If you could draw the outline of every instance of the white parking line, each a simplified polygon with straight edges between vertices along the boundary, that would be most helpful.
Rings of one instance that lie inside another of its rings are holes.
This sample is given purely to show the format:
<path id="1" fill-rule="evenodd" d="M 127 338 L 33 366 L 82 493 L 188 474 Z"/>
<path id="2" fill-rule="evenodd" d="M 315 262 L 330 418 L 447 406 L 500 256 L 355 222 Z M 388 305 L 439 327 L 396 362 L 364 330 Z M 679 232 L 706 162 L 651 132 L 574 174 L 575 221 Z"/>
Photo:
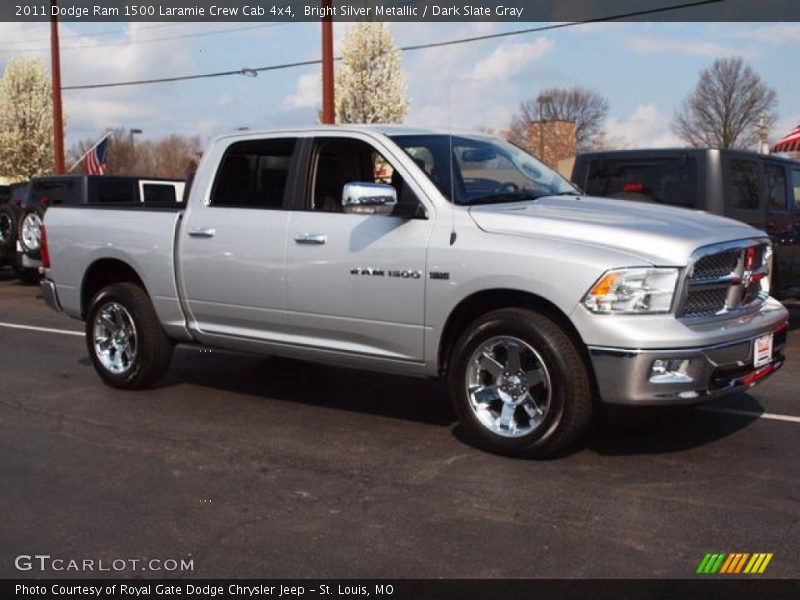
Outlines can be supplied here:
<path id="1" fill-rule="evenodd" d="M 756 418 L 761 418 L 789 422 L 796 423 L 800 423 L 800 417 L 788 415 L 766 413 L 760 413 L 753 411 L 739 409 L 711 406 L 698 406 L 697 409 L 702 410 Z"/>
<path id="2" fill-rule="evenodd" d="M 14 329 L 26 330 L 65 335 L 79 336 L 83 337 L 85 333 L 76 331 L 58 329 L 16 324 L 3 322 L 0 322 L 0 327 L 4 327 Z"/>

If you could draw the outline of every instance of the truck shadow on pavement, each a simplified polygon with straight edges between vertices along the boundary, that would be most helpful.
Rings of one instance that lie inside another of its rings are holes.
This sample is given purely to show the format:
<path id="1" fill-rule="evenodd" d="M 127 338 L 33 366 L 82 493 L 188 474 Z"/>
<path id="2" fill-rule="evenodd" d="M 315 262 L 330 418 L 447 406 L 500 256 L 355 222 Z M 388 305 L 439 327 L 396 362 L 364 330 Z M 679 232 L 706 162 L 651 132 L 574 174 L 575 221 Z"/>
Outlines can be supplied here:
<path id="1" fill-rule="evenodd" d="M 451 428 L 453 435 L 462 442 L 469 443 L 450 404 L 446 386 L 436 381 L 327 366 L 295 360 L 273 357 L 267 358 L 216 351 L 201 353 L 197 348 L 178 348 L 171 370 L 158 387 L 164 389 L 187 384 L 238 394 L 243 394 L 271 401 L 289 402 L 393 418 Z M 721 413 L 690 407 L 649 407 L 645 408 L 614 408 L 594 424 L 583 443 L 552 458 L 564 458 L 586 450 L 603 455 L 615 456 L 675 453 L 706 445 L 739 432 L 758 419 L 754 416 Z M 715 403 L 717 407 L 733 406 L 737 409 L 760 414 L 763 410 L 756 400 L 745 394 Z"/>
<path id="2" fill-rule="evenodd" d="M 291 402 L 400 419 L 440 426 L 449 426 L 457 420 L 450 405 L 445 385 L 436 381 L 342 368 L 277 357 L 262 357 L 217 351 L 202 353 L 197 348 L 177 347 L 170 371 L 158 387 L 168 387 L 184 384 L 198 385 L 222 391 L 261 397 L 265 399 Z"/>

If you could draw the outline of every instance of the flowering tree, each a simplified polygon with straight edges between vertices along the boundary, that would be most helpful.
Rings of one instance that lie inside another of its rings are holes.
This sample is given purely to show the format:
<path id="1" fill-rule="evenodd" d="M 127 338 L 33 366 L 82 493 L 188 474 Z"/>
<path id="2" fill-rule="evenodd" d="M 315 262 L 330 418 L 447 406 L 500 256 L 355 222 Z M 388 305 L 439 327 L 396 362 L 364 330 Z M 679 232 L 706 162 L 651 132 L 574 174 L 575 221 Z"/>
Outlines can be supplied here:
<path id="1" fill-rule="evenodd" d="M 51 171 L 53 164 L 53 138 L 51 94 L 51 86 L 47 72 L 42 62 L 37 59 L 20 58 L 11 60 L 8 64 L 0 84 L 0 175 L 16 180 L 23 180 Z"/>
<path id="2" fill-rule="evenodd" d="M 407 91 L 400 60 L 400 53 L 390 33 L 382 22 L 358 22 L 345 39 L 342 54 L 342 64 L 336 70 L 336 118 L 338 123 L 402 123 L 408 108 Z"/>

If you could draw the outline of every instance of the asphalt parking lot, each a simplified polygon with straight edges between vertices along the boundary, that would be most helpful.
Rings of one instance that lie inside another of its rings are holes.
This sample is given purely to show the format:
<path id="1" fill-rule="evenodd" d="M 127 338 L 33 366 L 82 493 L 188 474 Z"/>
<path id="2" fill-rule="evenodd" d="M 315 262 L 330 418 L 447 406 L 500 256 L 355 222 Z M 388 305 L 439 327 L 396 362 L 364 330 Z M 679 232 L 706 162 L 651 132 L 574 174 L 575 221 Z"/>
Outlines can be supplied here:
<path id="1" fill-rule="evenodd" d="M 78 323 L 47 310 L 34 287 L 20 285 L 0 270 L 0 502 L 4 516 L 0 530 L 0 577 L 80 576 L 74 573 L 23 573 L 13 567 L 16 555 L 40 553 L 67 558 L 193 558 L 193 577 L 376 577 L 542 577 L 691 577 L 706 552 L 774 552 L 764 577 L 800 578 L 800 331 L 800 308 L 794 311 L 786 368 L 752 392 L 705 407 L 626 413 L 614 425 L 594 430 L 585 446 L 561 458 L 538 462 L 501 458 L 464 445 L 442 387 L 438 383 L 307 364 L 179 348 L 168 377 L 156 390 L 123 393 L 103 386 L 89 363 Z M 123 571 L 116 575 L 165 576 Z"/>

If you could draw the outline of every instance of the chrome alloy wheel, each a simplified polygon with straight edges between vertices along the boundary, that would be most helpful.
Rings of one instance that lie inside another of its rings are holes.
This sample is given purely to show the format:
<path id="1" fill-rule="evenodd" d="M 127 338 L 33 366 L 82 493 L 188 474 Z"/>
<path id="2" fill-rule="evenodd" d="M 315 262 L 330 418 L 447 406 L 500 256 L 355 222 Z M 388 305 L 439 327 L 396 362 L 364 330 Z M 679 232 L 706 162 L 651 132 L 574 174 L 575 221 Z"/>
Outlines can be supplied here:
<path id="1" fill-rule="evenodd" d="M 11 238 L 12 230 L 12 222 L 10 216 L 3 212 L 0 216 L 0 242 L 5 242 Z"/>
<path id="2" fill-rule="evenodd" d="M 93 345 L 96 356 L 105 369 L 111 373 L 117 375 L 125 374 L 132 367 L 138 351 L 136 327 L 130 314 L 125 307 L 116 302 L 108 302 L 101 307 L 96 316 L 93 328 Z"/>
<path id="3" fill-rule="evenodd" d="M 20 236 L 22 242 L 26 249 L 33 251 L 37 250 L 40 245 L 41 236 L 42 220 L 39 214 L 32 212 L 25 216 L 22 223 Z"/>
<path id="4" fill-rule="evenodd" d="M 516 438 L 530 434 L 544 421 L 551 403 L 552 388 L 547 368 L 539 353 L 521 339 L 510 336 L 498 336 L 485 341 L 471 355 L 466 372 L 466 389 L 470 406 L 478 420 L 490 431 L 503 437 Z"/>

